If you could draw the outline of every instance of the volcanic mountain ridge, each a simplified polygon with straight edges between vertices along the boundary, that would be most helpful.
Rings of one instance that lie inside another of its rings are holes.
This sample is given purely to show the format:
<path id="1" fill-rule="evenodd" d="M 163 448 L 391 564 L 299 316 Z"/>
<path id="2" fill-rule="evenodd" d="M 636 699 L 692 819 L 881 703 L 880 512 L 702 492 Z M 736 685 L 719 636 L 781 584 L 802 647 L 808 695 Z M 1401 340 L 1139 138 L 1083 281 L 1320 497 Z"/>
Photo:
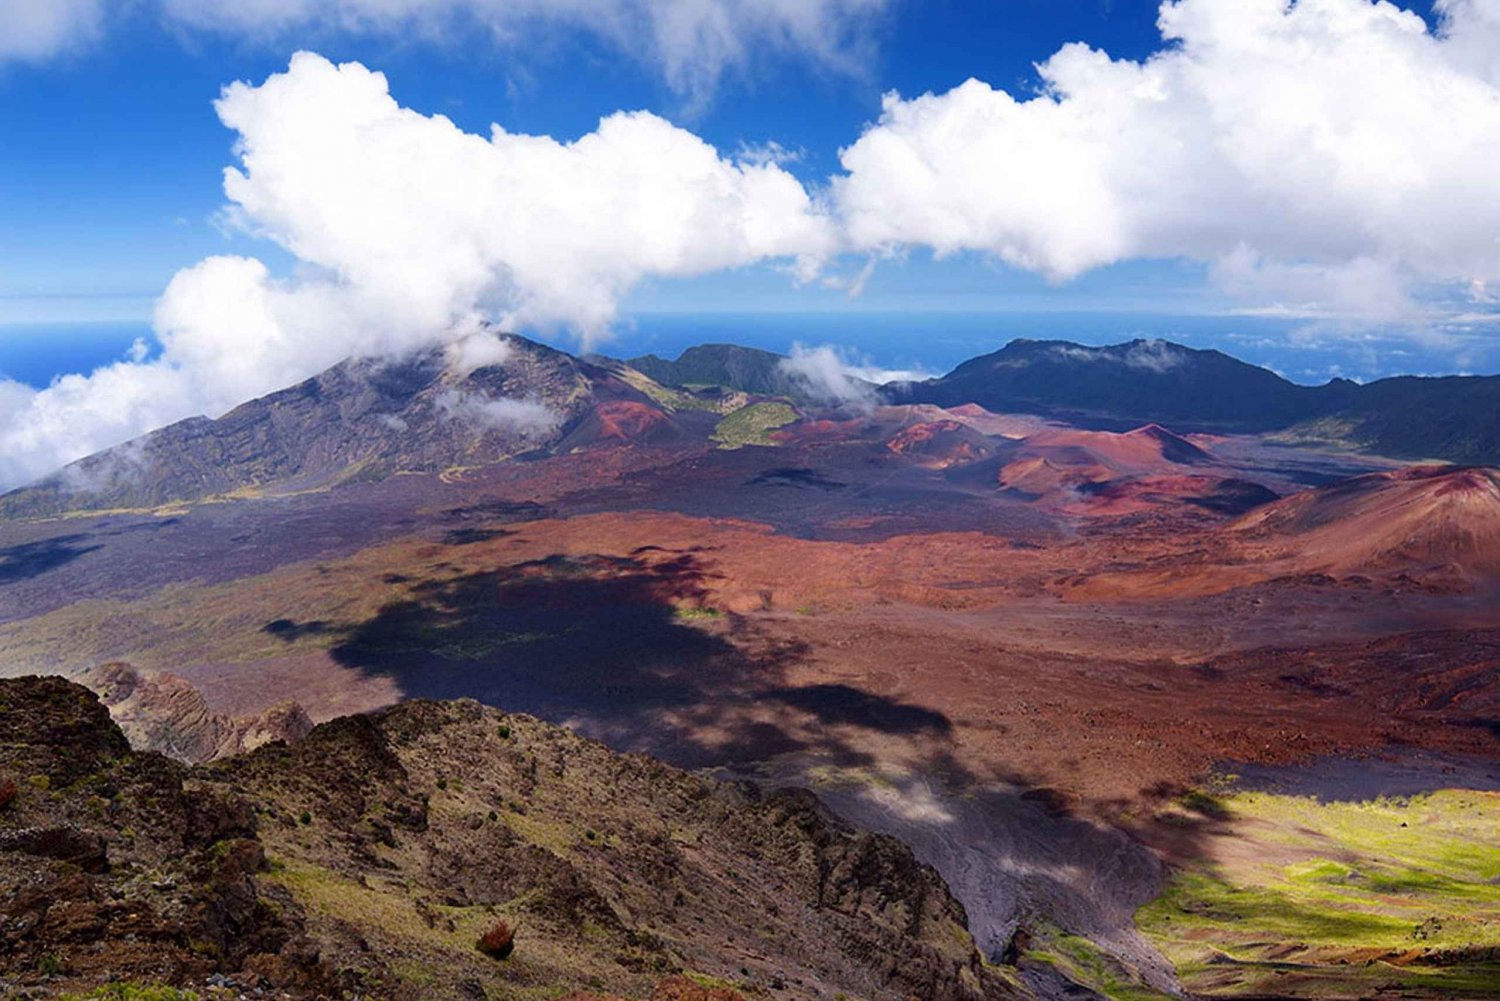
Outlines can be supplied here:
<path id="1" fill-rule="evenodd" d="M 213 497 L 319 489 L 357 479 L 376 479 L 404 472 L 429 472 L 493 462 L 551 447 L 568 449 L 638 436 L 675 437 L 678 418 L 670 420 L 659 404 L 620 373 L 519 337 L 482 332 L 455 346 L 428 350 L 399 359 L 350 359 L 302 383 L 243 404 L 218 419 L 191 418 L 77 462 L 38 483 L 0 497 L 0 516 L 38 517 L 75 509 L 143 508 Z"/>
<path id="2" fill-rule="evenodd" d="M 331 720 L 291 747 L 281 743 L 192 769 L 151 752 L 134 752 L 91 692 L 59 678 L 0 680 L 0 943 L 0 988 L 53 993 L 128 981 L 202 990 L 204 984 L 270 987 L 284 997 L 447 998 L 514 997 L 586 988 L 643 998 L 663 978 L 684 971 L 769 998 L 817 998 L 843 993 L 878 1000 L 972 1001 L 1021 995 L 1004 971 L 981 962 L 960 907 L 939 877 L 894 839 L 857 832 L 834 818 L 809 794 L 703 780 L 640 755 L 620 755 L 558 727 L 468 702 L 409 702 L 372 715 Z M 477 950 L 475 942 L 501 919 L 514 931 L 513 948 L 499 961 Z"/>

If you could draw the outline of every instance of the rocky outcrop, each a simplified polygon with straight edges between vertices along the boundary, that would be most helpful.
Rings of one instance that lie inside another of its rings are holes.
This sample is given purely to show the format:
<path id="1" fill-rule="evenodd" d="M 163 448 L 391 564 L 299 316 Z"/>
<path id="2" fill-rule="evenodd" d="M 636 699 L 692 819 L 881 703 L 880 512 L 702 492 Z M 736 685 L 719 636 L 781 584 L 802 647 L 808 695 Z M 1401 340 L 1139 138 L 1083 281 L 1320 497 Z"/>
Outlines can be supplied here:
<path id="1" fill-rule="evenodd" d="M 275 741 L 293 741 L 306 736 L 313 724 L 299 704 L 288 700 L 251 717 L 234 717 L 211 711 L 201 693 L 191 683 L 165 672 L 144 676 L 129 664 L 114 661 L 86 671 L 75 680 L 96 692 L 135 749 L 155 751 L 192 764 L 249 751 Z"/>
<path id="2" fill-rule="evenodd" d="M 64 988 L 130 980 L 178 984 L 200 983 L 210 975 L 229 975 L 310 996 L 332 985 L 302 929 L 299 908 L 284 890 L 259 882 L 266 865 L 253 811 L 243 798 L 195 785 L 185 767 L 158 754 L 134 754 L 102 705 L 86 689 L 54 677 L 0 682 L 0 781 L 15 781 L 19 793 L 0 812 L 0 989 L 43 987 L 49 997 Z"/>
<path id="3" fill-rule="evenodd" d="M 191 769 L 153 752 L 133 752 L 101 703 L 85 689 L 58 678 L 0 680 L 0 782 L 17 781 L 18 795 L 0 809 L 0 987 L 73 989 L 126 979 L 198 989 L 206 983 L 266 984 L 293 998 L 353 993 L 369 998 L 518 996 L 541 989 L 624 997 L 729 1001 L 738 995 L 790 999 L 850 995 L 877 1001 L 969 1001 L 1017 995 L 1013 981 L 979 959 L 961 907 L 938 876 L 895 840 L 854 830 L 828 813 L 811 794 L 710 781 L 638 755 L 621 755 L 555 726 L 466 702 L 409 702 L 370 716 L 340 718 L 316 728 L 305 738 Z M 502 962 L 479 952 L 475 941 L 501 919 L 516 928 L 514 953 Z"/>

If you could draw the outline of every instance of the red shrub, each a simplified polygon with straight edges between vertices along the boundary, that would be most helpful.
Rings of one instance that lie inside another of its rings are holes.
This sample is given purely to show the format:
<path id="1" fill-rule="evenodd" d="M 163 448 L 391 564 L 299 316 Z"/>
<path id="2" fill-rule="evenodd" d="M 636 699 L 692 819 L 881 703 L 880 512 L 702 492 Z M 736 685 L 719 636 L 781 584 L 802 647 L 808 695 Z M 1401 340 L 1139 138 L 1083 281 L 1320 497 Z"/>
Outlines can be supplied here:
<path id="1" fill-rule="evenodd" d="M 496 959 L 503 960 L 509 958 L 514 949 L 515 929 L 506 921 L 500 920 L 478 940 L 477 948 L 482 952 Z"/>
<path id="2" fill-rule="evenodd" d="M 0 810 L 9 805 L 16 797 L 18 793 L 18 785 L 12 780 L 8 779 L 0 783 Z"/>

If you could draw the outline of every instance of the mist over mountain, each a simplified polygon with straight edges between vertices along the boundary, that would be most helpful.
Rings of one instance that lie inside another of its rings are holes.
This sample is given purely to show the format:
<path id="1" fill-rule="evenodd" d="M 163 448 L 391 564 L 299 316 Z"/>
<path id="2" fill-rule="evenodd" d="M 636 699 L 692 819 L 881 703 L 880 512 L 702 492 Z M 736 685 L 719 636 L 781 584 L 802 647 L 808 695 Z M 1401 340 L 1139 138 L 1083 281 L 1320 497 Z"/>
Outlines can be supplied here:
<path id="1" fill-rule="evenodd" d="M 142 507 L 271 486 L 287 490 L 320 489 L 358 477 L 377 478 L 405 471 L 436 471 L 474 461 L 493 462 L 552 444 L 590 405 L 608 400 L 650 403 L 648 398 L 605 370 L 524 338 L 482 333 L 449 347 L 428 349 L 396 359 L 352 358 L 307 381 L 239 406 L 218 419 L 192 418 L 73 464 L 34 485 L 0 499 L 0 510 L 10 514 L 42 515 L 74 507 Z"/>

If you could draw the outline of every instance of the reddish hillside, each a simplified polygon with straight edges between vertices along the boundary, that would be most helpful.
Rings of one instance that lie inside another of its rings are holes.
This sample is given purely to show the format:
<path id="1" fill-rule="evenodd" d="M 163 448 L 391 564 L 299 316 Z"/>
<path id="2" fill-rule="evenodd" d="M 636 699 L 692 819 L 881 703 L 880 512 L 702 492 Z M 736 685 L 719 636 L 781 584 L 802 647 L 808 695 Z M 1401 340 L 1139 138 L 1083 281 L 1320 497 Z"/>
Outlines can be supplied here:
<path id="1" fill-rule="evenodd" d="M 635 400 L 611 400 L 599 403 L 583 416 L 562 442 L 560 447 L 568 449 L 626 442 L 650 442 L 657 443 L 682 440 L 688 436 L 674 417 L 655 405 Z"/>
<path id="2" fill-rule="evenodd" d="M 1123 433 L 1061 428 L 1043 430 L 1026 438 L 998 474 L 999 486 L 1070 514 L 1123 515 L 1182 505 L 1217 511 L 1241 512 L 1274 496 L 1259 487 L 1215 473 L 1216 458 L 1200 446 L 1154 424 Z"/>
<path id="3" fill-rule="evenodd" d="M 1397 471 L 1365 475 L 1292 496 L 1251 513 L 1228 527 L 1242 542 L 1264 548 L 1268 554 L 1293 558 L 1309 569 L 1338 573 L 1441 568 L 1455 569 L 1470 576 L 1500 579 L 1500 469 L 1421 466 Z"/>
<path id="4" fill-rule="evenodd" d="M 983 435 L 957 420 L 944 419 L 913 424 L 903 429 L 888 441 L 887 448 L 894 454 L 907 457 L 918 464 L 932 468 L 943 468 L 975 461 L 990 455 L 994 448 Z"/>
<path id="5" fill-rule="evenodd" d="M 1172 466 L 1212 464 L 1214 458 L 1201 447 L 1155 424 L 1150 424 L 1125 433 L 1068 429 L 1046 430 L 1025 438 L 1022 451 L 1029 457 L 1045 457 L 1055 465 L 1078 466 L 1097 465 L 1118 474 L 1168 471 Z"/>

